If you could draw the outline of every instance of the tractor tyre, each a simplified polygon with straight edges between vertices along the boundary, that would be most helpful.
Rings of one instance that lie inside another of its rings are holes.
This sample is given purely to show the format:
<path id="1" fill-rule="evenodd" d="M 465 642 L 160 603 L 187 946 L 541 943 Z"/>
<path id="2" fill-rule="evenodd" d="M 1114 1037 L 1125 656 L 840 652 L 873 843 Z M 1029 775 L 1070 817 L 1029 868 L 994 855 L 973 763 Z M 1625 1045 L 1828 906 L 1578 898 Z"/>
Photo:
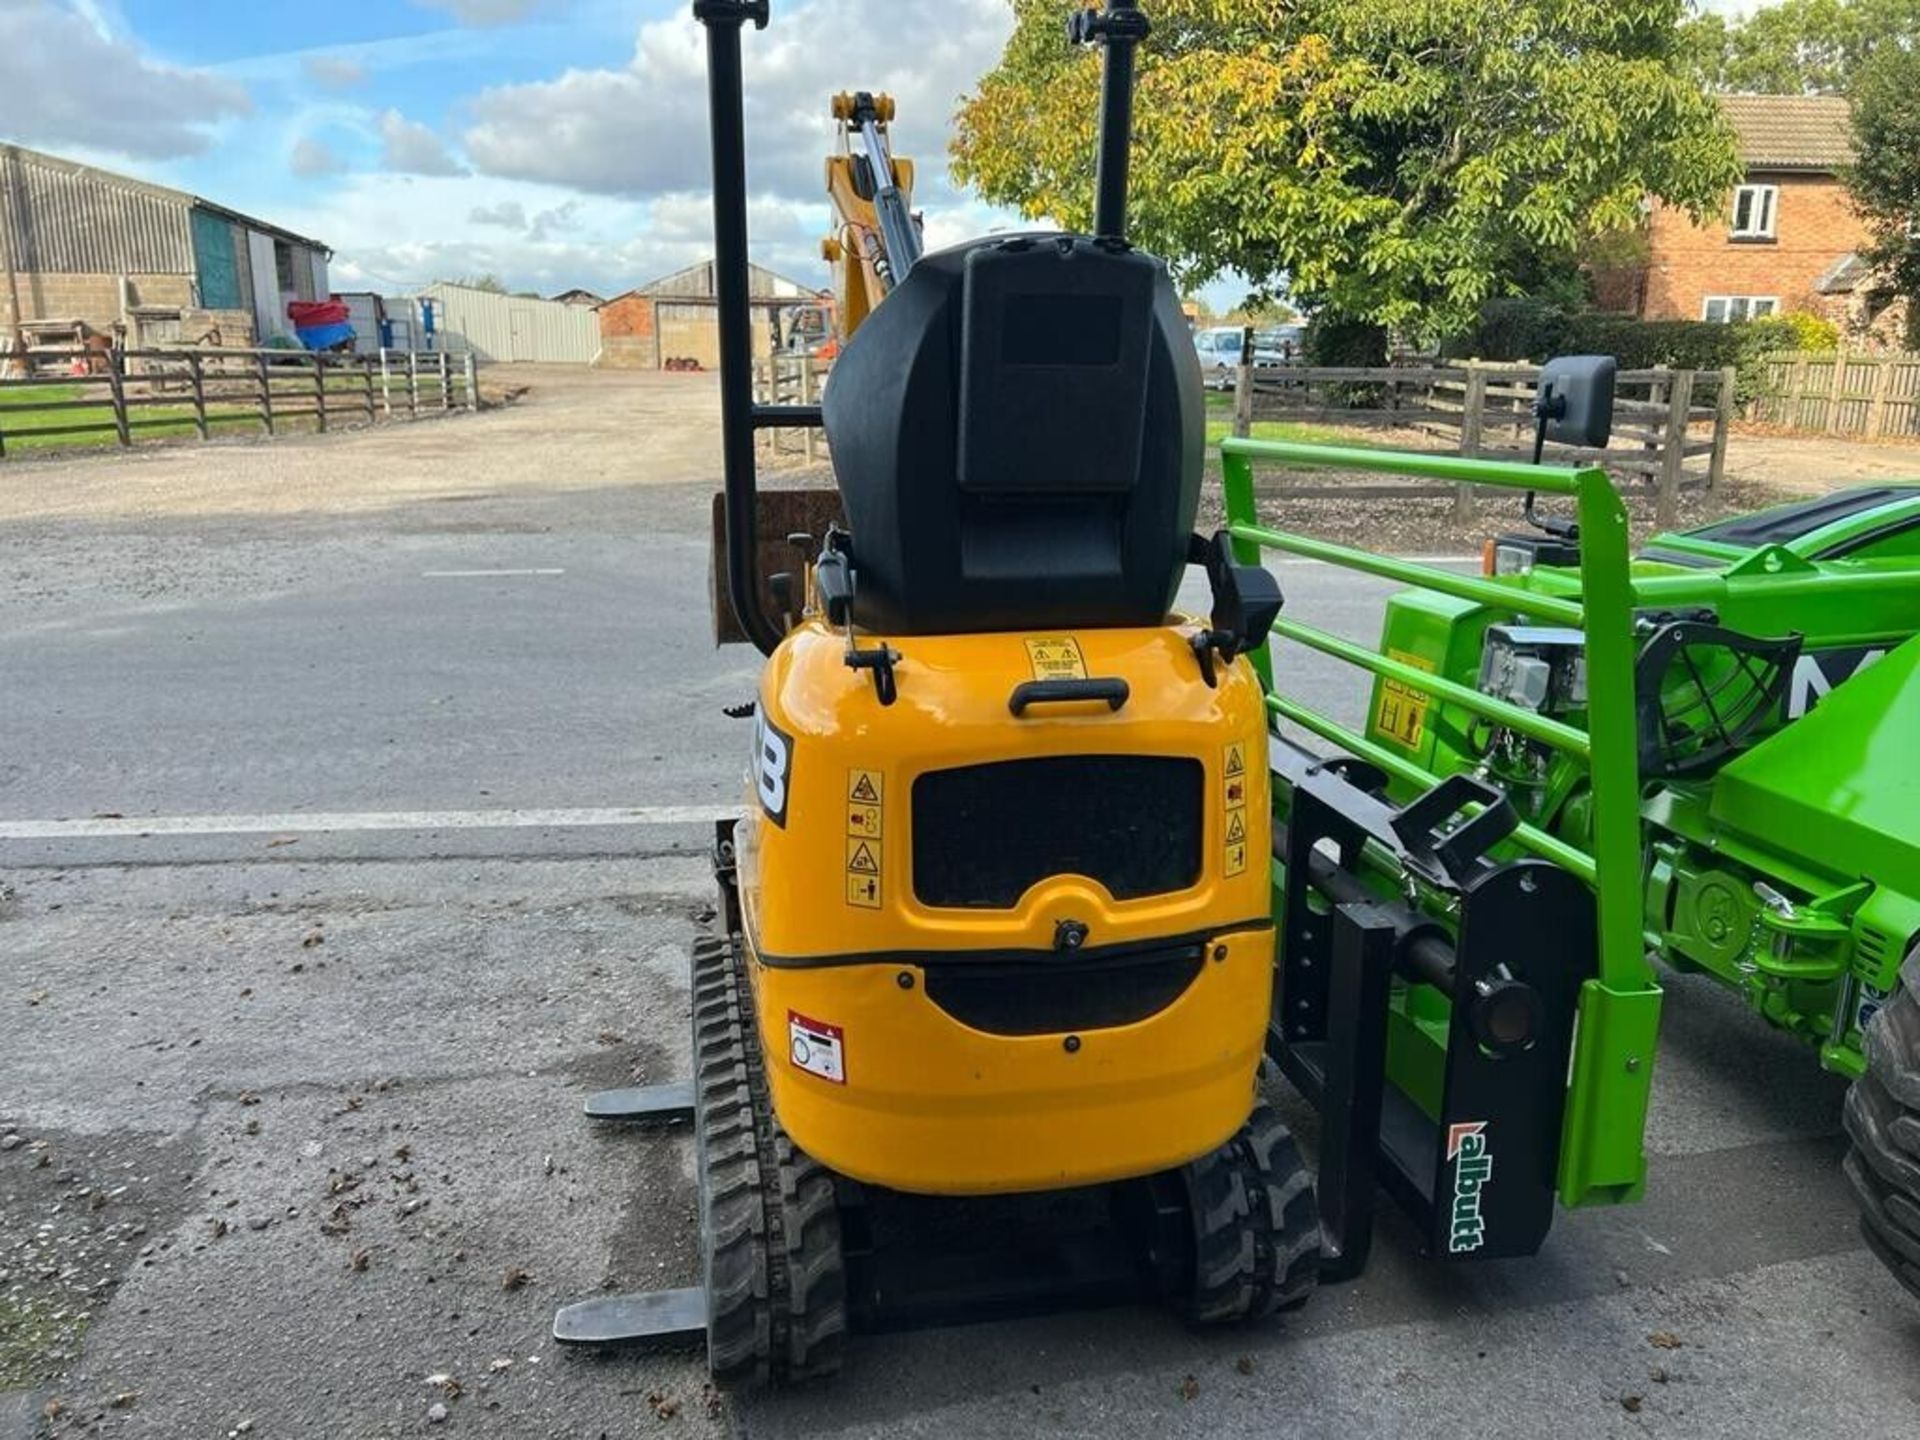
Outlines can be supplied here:
<path id="1" fill-rule="evenodd" d="M 1228 1143 L 1182 1168 L 1194 1244 L 1194 1274 L 1183 1307 L 1191 1322 L 1213 1325 L 1256 1320 L 1304 1305 L 1317 1283 L 1321 1245 L 1321 1229 L 1312 1180 L 1289 1130 L 1265 1102 L 1257 1103 L 1247 1123 Z"/>
<path id="2" fill-rule="evenodd" d="M 695 1121 L 702 1260 L 708 1311 L 708 1361 L 715 1383 L 728 1387 L 804 1380 L 838 1372 L 847 1324 L 839 1219 L 832 1175 L 790 1142 L 772 1113 L 752 1010 L 735 942 L 704 937 L 695 944 L 693 963 Z"/>
<path id="3" fill-rule="evenodd" d="M 1861 1231 L 1869 1247 L 1911 1293 L 1920 1298 L 1920 946 L 1904 962 L 1899 986 L 1865 1031 L 1866 1072 L 1850 1089 L 1842 1118 L 1852 1145 L 1843 1166 L 1861 1207 Z"/>

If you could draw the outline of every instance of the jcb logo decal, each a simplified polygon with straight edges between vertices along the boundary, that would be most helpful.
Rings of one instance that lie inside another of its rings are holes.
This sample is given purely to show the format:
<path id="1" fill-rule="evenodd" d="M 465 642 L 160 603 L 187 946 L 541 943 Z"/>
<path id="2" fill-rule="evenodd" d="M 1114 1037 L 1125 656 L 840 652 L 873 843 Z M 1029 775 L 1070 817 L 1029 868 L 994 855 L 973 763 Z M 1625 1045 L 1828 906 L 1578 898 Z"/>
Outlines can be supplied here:
<path id="1" fill-rule="evenodd" d="M 768 818 L 779 827 L 785 828 L 792 761 L 792 740 L 760 712 L 757 716 L 754 737 L 754 755 L 752 768 L 759 802 Z"/>

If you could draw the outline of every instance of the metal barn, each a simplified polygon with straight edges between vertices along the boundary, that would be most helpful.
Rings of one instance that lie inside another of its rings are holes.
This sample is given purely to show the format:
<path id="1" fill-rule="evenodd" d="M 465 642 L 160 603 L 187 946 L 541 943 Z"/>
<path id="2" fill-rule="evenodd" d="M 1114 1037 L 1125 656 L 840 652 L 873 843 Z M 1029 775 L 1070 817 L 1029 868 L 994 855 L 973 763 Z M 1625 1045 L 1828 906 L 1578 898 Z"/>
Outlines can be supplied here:
<path id="1" fill-rule="evenodd" d="M 436 332 L 448 349 L 468 349 L 480 360 L 592 364 L 601 349 L 600 325 L 593 309 L 557 301 L 509 295 L 438 281 L 419 292 L 419 299 L 434 301 Z"/>

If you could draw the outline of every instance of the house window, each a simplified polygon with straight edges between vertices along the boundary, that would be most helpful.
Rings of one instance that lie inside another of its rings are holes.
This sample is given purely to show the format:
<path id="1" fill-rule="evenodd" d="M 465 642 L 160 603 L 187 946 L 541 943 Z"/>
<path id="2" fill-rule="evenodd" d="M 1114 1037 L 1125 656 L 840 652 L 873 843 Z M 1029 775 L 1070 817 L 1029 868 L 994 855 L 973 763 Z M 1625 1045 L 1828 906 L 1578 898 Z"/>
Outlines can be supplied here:
<path id="1" fill-rule="evenodd" d="M 1743 185 L 1736 189 L 1730 233 L 1734 239 L 1774 239 L 1778 196 L 1778 187 L 1770 185 Z"/>
<path id="2" fill-rule="evenodd" d="M 286 241 L 274 241 L 274 252 L 277 286 L 282 293 L 293 293 L 296 289 L 293 249 Z"/>
<path id="3" fill-rule="evenodd" d="M 1777 297 L 1715 296 L 1706 298 L 1703 303 L 1702 320 L 1712 323 L 1728 323 L 1763 318 L 1777 313 L 1779 304 Z"/>

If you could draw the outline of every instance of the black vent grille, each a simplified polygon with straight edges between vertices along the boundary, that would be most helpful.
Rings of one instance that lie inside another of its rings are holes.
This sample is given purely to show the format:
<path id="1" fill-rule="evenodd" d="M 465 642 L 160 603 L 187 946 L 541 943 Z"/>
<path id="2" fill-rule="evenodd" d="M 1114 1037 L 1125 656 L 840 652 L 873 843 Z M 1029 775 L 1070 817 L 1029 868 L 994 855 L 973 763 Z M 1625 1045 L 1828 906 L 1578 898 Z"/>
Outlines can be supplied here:
<path id="1" fill-rule="evenodd" d="M 918 777 L 913 786 L 913 885 L 920 903 L 943 908 L 1011 909 L 1034 883 L 1056 875 L 1075 874 L 1099 881 L 1119 901 L 1169 893 L 1192 887 L 1201 877 L 1206 772 L 1195 759 L 1141 756 L 1073 756 L 1010 761 L 931 772 Z"/>
<path id="2" fill-rule="evenodd" d="M 1015 1036 L 1098 1030 L 1137 1023 L 1159 1013 L 1185 993 L 1203 967 L 1204 949 L 1197 944 L 1084 959 L 998 962 L 958 960 L 925 966 L 925 993 L 932 1002 L 961 1023 L 986 1033 Z"/>

